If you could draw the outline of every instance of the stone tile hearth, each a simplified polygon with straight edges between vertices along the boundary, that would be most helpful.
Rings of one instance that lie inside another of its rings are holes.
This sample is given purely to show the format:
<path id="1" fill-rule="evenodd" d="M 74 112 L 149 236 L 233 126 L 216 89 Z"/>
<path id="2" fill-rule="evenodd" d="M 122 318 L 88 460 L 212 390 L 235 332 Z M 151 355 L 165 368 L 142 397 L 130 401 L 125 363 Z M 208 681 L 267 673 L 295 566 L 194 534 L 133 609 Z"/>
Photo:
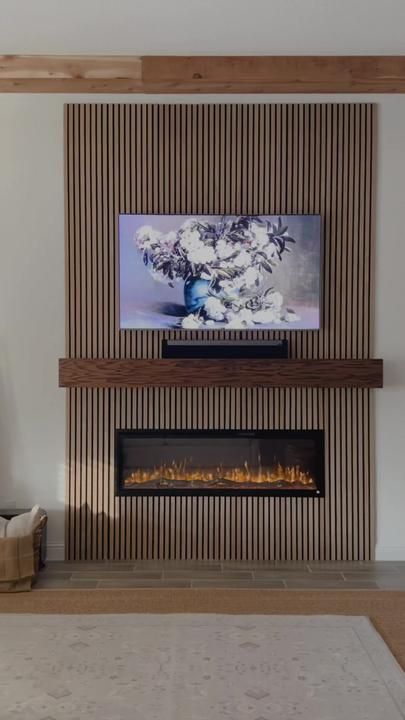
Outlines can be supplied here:
<path id="1" fill-rule="evenodd" d="M 79 562 L 49 562 L 46 567 L 39 575 L 35 588 L 39 589 L 77 588 L 90 589 L 94 588 L 167 587 L 184 587 L 195 588 L 210 587 L 227 588 L 324 589 L 348 590 L 357 589 L 405 590 L 405 562 L 320 562 L 302 563 L 296 562 L 286 563 L 226 561 L 181 561 L 91 562 L 77 561 Z"/>

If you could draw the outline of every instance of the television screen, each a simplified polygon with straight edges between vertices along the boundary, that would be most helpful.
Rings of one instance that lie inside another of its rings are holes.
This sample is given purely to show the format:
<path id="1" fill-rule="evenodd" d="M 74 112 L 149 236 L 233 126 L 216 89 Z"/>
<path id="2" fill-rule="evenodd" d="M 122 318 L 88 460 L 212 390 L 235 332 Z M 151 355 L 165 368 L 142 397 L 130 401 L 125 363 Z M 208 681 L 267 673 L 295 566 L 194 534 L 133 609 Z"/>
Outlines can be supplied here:
<path id="1" fill-rule="evenodd" d="M 318 215 L 157 215 L 123 214 L 119 219 L 120 295 L 120 329 L 190 329 L 195 330 L 230 329 L 264 329 L 285 330 L 320 329 L 321 221 Z"/>

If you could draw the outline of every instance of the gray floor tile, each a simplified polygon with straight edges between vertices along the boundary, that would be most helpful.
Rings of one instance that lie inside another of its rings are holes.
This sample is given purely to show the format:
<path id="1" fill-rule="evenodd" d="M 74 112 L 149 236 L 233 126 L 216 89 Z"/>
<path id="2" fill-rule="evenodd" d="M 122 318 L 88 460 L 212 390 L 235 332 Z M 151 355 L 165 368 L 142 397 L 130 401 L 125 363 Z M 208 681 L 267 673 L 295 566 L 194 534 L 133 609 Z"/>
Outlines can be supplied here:
<path id="1" fill-rule="evenodd" d="M 117 581 L 121 580 L 144 579 L 156 580 L 162 578 L 162 572 L 143 571 L 133 572 L 123 572 L 107 571 L 109 572 L 100 571 L 96 573 L 91 573 L 87 572 L 76 572 L 72 573 L 72 579 L 87 579 L 108 580 Z"/>
<path id="2" fill-rule="evenodd" d="M 384 575 L 380 575 L 375 579 L 380 589 L 389 590 L 405 590 L 405 576 L 397 575 Z"/>
<path id="3" fill-rule="evenodd" d="M 306 589 L 311 590 L 320 589 L 318 590 L 327 589 L 339 589 L 343 590 L 358 589 L 378 589 L 378 586 L 376 582 L 369 580 L 358 581 L 330 580 L 318 580 L 312 579 L 296 580 L 288 578 L 285 581 L 287 589 Z"/>
<path id="4" fill-rule="evenodd" d="M 135 566 L 135 570 L 156 570 L 157 568 L 161 571 L 184 570 L 204 570 L 212 572 L 221 572 L 222 567 L 220 562 L 202 560 L 202 561 L 179 560 L 163 561 L 158 561 L 145 560 L 141 561 L 136 561 Z"/>
<path id="5" fill-rule="evenodd" d="M 198 579 L 192 580 L 192 588 L 242 588 L 246 589 L 273 588 L 284 589 L 286 584 L 281 580 L 268 580 L 264 579 L 256 580 L 243 580 L 227 579 L 224 577 L 219 577 L 216 579 Z"/>
<path id="6" fill-rule="evenodd" d="M 361 571 L 362 566 L 364 565 L 360 562 L 354 561 L 317 561 L 313 562 L 309 562 L 308 565 L 310 572 L 342 572 L 347 569 L 357 570 Z"/>
<path id="7" fill-rule="evenodd" d="M 87 589 L 96 588 L 98 584 L 98 580 L 95 579 L 91 580 L 87 579 L 83 580 L 66 580 L 51 578 L 49 579 L 45 578 L 41 578 L 33 586 L 35 590 L 46 589 Z"/>
<path id="8" fill-rule="evenodd" d="M 328 562 L 234 561 L 195 561 L 190 560 L 160 561 L 143 560 L 134 562 L 108 561 L 86 561 L 48 562 L 46 568 L 40 573 L 36 588 L 113 587 L 191 587 L 249 587 L 282 587 L 309 589 L 379 589 L 405 590 L 405 562 L 358 562 L 344 561 Z"/>
<path id="9" fill-rule="evenodd" d="M 305 563 L 277 563 L 273 565 L 263 566 L 255 568 L 254 572 L 276 572 L 287 575 L 297 573 L 305 574 L 309 574 L 309 566 Z"/>
<path id="10" fill-rule="evenodd" d="M 71 579 L 72 575 L 72 571 L 55 571 L 47 569 L 39 572 L 38 578 L 40 579 L 44 578 L 48 579 L 61 580 L 66 580 Z"/>
<path id="11" fill-rule="evenodd" d="M 182 588 L 191 587 L 191 581 L 186 579 L 173 579 L 169 581 L 149 579 L 137 579 L 133 578 L 126 580 L 100 580 L 98 584 L 98 588 L 166 588 Z"/>
<path id="12" fill-rule="evenodd" d="M 279 570 L 285 569 L 287 572 L 299 570 L 303 572 L 308 571 L 307 562 L 301 562 L 261 561 L 223 561 L 222 566 L 223 570 L 242 570 L 242 571 Z"/>
<path id="13" fill-rule="evenodd" d="M 243 571 L 226 571 L 222 573 L 218 572 L 212 572 L 209 570 L 193 570 L 164 570 L 163 575 L 165 579 L 177 578 L 210 579 L 214 579 L 218 577 L 223 577 L 229 579 L 252 580 L 253 576 L 253 572 Z"/>
<path id="14" fill-rule="evenodd" d="M 62 572 L 69 571 L 73 572 L 78 571 L 96 572 L 103 571 L 115 571 L 122 572 L 126 571 L 131 572 L 135 566 L 135 562 L 113 561 L 55 561 L 55 562 L 46 562 L 46 570 L 54 572 Z"/>
<path id="15" fill-rule="evenodd" d="M 368 580 L 360 580 L 356 581 L 352 580 L 348 580 L 344 581 L 344 589 L 379 589 L 378 585 L 375 581 L 367 579 Z"/>
<path id="16" fill-rule="evenodd" d="M 315 583 L 322 580 L 337 581 L 342 581 L 343 577 L 342 573 L 334 572 L 336 573 L 328 572 L 318 572 L 310 573 L 297 570 L 288 572 L 281 570 L 273 569 L 275 570 L 259 571 L 257 570 L 253 572 L 254 579 L 280 579 L 288 581 L 297 579 L 298 580 L 307 580 L 308 582 Z"/>
<path id="17" fill-rule="evenodd" d="M 405 561 L 396 561 L 392 563 L 398 570 L 400 573 L 404 573 L 405 575 Z"/>
<path id="18" fill-rule="evenodd" d="M 361 565 L 370 569 L 382 569 L 385 571 L 399 571 L 401 567 L 401 563 L 397 561 L 362 561 Z M 402 565 L 404 572 L 405 570 L 405 561 Z"/>
<path id="19" fill-rule="evenodd" d="M 348 581 L 369 580 L 373 580 L 378 582 L 381 578 L 382 579 L 386 578 L 388 582 L 395 582 L 396 580 L 400 582 L 405 582 L 405 577 L 399 573 L 391 572 L 385 572 L 378 569 L 362 572 L 356 572 L 358 571 L 351 572 L 346 570 L 342 572 L 344 579 Z"/>
<path id="20" fill-rule="evenodd" d="M 310 562 L 309 565 L 310 571 L 337 572 L 344 572 L 369 573 L 377 570 L 382 573 L 398 573 L 398 569 L 393 565 L 383 562 L 348 561 L 340 561 L 326 562 L 320 561 L 318 562 Z"/>

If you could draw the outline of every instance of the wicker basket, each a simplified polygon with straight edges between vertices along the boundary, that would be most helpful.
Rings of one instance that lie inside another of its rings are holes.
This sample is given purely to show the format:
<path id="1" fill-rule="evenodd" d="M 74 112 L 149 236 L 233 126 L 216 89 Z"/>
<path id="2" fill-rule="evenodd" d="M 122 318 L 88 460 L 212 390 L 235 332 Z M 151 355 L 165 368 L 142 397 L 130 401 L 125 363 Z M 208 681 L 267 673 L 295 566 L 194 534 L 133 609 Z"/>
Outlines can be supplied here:
<path id="1" fill-rule="evenodd" d="M 33 540 L 34 562 L 34 569 L 36 575 L 43 565 L 41 557 L 41 544 L 43 536 L 44 531 L 47 523 L 47 515 L 43 514 L 37 526 L 33 532 Z"/>

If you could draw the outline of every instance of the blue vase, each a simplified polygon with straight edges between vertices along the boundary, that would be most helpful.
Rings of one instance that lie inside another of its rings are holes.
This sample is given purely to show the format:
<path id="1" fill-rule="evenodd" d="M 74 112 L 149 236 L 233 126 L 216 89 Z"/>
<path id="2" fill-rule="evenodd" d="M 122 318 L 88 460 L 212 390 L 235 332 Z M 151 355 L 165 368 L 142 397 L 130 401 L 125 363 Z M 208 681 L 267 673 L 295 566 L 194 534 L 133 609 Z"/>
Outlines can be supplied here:
<path id="1" fill-rule="evenodd" d="M 184 301 L 186 310 L 188 314 L 196 312 L 203 307 L 209 295 L 210 281 L 198 277 L 194 277 L 187 280 L 184 285 Z"/>

